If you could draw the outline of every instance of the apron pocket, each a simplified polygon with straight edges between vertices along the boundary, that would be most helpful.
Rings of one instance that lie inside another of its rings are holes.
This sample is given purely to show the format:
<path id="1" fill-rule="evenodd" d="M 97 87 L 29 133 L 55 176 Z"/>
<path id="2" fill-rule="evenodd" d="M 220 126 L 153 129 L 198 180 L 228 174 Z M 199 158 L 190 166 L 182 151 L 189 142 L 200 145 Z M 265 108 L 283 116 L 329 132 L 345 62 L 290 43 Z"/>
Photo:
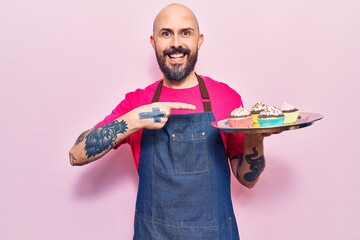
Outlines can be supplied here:
<path id="1" fill-rule="evenodd" d="M 206 139 L 206 133 L 204 130 L 203 132 L 185 133 L 171 133 L 171 143 L 170 145 L 171 149 L 171 153 L 174 160 L 175 174 L 196 174 L 206 172 L 208 171 L 208 155 Z"/>
<path id="2" fill-rule="evenodd" d="M 237 231 L 237 227 L 232 222 L 232 218 L 230 217 L 227 218 L 227 222 L 217 225 L 204 225 L 200 226 L 184 225 L 173 224 L 155 220 L 147 220 L 137 214 L 135 216 L 135 223 L 134 240 L 154 240 L 152 239 L 161 240 L 227 240 L 240 240 Z"/>

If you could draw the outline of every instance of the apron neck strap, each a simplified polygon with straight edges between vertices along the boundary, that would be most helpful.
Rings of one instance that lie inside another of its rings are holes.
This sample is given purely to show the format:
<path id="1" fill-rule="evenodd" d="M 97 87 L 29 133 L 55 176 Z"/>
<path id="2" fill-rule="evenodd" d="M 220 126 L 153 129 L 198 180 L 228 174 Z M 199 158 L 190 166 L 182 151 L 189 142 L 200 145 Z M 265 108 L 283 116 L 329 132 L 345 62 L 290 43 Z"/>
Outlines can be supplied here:
<path id="1" fill-rule="evenodd" d="M 196 76 L 198 80 L 201 93 L 202 99 L 204 110 L 206 112 L 211 112 L 212 110 L 210 99 L 206 86 L 203 79 L 198 75 L 195 73 Z"/>
<path id="2" fill-rule="evenodd" d="M 161 80 L 158 85 L 155 92 L 153 97 L 152 99 L 152 103 L 160 101 L 159 100 L 160 95 L 162 88 L 163 84 L 163 80 Z"/>
<path id="3" fill-rule="evenodd" d="M 195 73 L 196 76 L 198 81 L 202 98 L 203 105 L 205 113 L 206 112 L 210 112 L 212 111 L 210 99 L 206 86 L 203 79 L 198 75 Z M 152 103 L 160 101 L 159 100 L 159 99 L 163 84 L 163 80 L 161 80 L 158 85 L 156 89 L 155 93 L 152 100 Z"/>

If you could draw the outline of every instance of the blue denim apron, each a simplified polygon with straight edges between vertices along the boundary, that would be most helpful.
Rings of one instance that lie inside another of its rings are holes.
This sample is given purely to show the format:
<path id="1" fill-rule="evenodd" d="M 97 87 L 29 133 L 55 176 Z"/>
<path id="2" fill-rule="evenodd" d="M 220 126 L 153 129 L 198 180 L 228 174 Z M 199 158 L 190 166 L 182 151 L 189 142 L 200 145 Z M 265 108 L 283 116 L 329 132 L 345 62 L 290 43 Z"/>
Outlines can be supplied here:
<path id="1" fill-rule="evenodd" d="M 220 240 L 239 239 L 238 231 L 230 194 L 230 171 L 227 157 L 219 131 L 211 126 L 211 122 L 215 121 L 211 108 L 209 98 L 204 99 L 203 91 L 207 96 L 207 91 L 202 79 L 198 77 L 203 97 L 205 112 L 201 113 L 171 115 L 163 128 L 158 130 L 143 130 L 139 168 L 139 185 L 136 206 L 134 240 L 141 240 L 153 239 L 158 240 Z M 159 84 L 158 90 L 154 97 L 153 101 L 158 101 L 162 84 Z"/>

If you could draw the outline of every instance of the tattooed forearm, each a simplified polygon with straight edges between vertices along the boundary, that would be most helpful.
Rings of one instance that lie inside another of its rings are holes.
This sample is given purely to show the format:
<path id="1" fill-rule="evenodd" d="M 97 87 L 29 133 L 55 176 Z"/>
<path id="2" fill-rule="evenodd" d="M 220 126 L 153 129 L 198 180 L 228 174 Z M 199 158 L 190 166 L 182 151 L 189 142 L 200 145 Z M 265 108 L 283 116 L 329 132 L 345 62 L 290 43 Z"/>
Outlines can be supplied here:
<path id="1" fill-rule="evenodd" d="M 92 157 L 97 155 L 104 151 L 109 149 L 115 146 L 116 144 L 116 140 L 117 134 L 121 133 L 125 133 L 128 128 L 128 127 L 127 123 L 123 120 L 120 122 L 116 120 L 102 127 L 96 128 L 94 129 L 86 135 L 85 149 L 87 157 Z"/>
<path id="2" fill-rule="evenodd" d="M 249 172 L 244 175 L 244 179 L 249 182 L 253 182 L 254 181 L 259 177 L 265 166 L 265 159 L 263 155 L 262 155 L 258 157 L 258 152 L 256 149 L 256 147 L 253 147 L 253 154 L 249 154 L 245 155 L 246 162 L 250 164 L 250 168 L 251 172 Z"/>
<path id="3" fill-rule="evenodd" d="M 86 131 L 81 134 L 80 135 L 76 141 L 75 143 L 76 145 L 83 141 L 86 135 L 90 130 L 88 130 Z"/>
<path id="4" fill-rule="evenodd" d="M 165 117 L 165 113 L 164 111 L 160 111 L 160 109 L 156 107 L 154 107 L 153 109 L 152 107 L 152 112 L 147 112 L 139 113 L 139 119 L 148 119 L 153 118 L 155 123 L 160 123 L 163 116 L 163 118 Z"/>
<path id="5" fill-rule="evenodd" d="M 237 161 L 235 172 L 235 177 L 239 180 L 241 179 L 240 172 L 240 166 L 242 165 L 243 161 L 243 155 L 237 155 L 239 156 L 232 157 L 230 160 L 232 161 L 236 159 L 237 159 L 238 163 Z"/>

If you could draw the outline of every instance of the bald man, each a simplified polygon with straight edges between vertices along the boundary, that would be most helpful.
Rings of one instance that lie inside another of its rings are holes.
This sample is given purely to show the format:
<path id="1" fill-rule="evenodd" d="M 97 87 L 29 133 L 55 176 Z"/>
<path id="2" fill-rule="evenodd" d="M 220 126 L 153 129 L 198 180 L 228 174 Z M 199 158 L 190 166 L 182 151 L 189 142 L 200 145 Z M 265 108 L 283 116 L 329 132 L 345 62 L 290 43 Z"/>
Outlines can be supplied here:
<path id="1" fill-rule="evenodd" d="M 135 216 L 134 239 L 170 239 L 240 239 L 232 204 L 230 190 L 230 171 L 241 184 L 250 188 L 254 186 L 265 166 L 262 135 L 245 135 L 220 132 L 211 126 L 211 122 L 227 118 L 232 110 L 243 105 L 240 95 L 227 85 L 203 75 L 197 75 L 194 69 L 197 61 L 198 52 L 205 38 L 199 31 L 199 25 L 195 15 L 189 8 L 180 4 L 171 4 L 162 9 L 154 20 L 153 31 L 150 42 L 155 51 L 159 66 L 163 74 L 163 78 L 140 90 L 128 93 L 125 97 L 107 117 L 92 128 L 80 134 L 69 154 L 71 165 L 83 165 L 99 159 L 111 150 L 125 143 L 130 144 L 139 176 L 139 182 Z"/>

